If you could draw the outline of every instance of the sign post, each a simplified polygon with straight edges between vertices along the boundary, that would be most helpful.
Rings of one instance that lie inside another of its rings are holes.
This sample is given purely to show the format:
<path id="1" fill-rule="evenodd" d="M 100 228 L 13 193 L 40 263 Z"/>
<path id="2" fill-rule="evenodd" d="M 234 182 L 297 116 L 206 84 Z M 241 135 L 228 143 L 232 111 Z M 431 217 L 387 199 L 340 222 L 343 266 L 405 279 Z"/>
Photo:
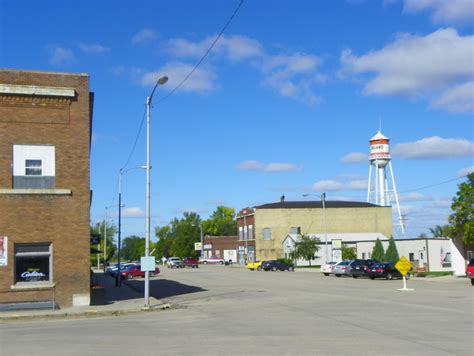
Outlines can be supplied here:
<path id="1" fill-rule="evenodd" d="M 407 288 L 406 283 L 406 275 L 412 268 L 411 264 L 403 255 L 395 265 L 395 268 L 402 274 L 403 278 L 403 288 L 397 290 L 404 291 L 412 291 L 415 289 L 411 289 Z"/>

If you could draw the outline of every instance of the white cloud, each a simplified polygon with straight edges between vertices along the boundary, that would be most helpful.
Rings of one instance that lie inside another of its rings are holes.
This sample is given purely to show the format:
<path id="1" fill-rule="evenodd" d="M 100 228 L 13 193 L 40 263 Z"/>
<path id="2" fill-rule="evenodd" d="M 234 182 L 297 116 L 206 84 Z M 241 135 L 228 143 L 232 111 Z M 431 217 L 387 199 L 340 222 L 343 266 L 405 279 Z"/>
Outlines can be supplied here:
<path id="1" fill-rule="evenodd" d="M 318 67 L 321 63 L 321 59 L 317 56 L 298 53 L 291 55 L 286 55 L 268 56 L 263 59 L 262 66 L 262 70 L 265 76 L 262 82 L 264 86 L 269 88 L 276 92 L 281 96 L 297 100 L 308 105 L 315 105 L 320 103 L 322 99 L 314 93 L 313 88 L 315 84 L 321 84 L 325 82 L 326 77 L 318 72 Z"/>
<path id="2" fill-rule="evenodd" d="M 132 36 L 132 43 L 133 45 L 137 45 L 152 41 L 156 39 L 158 37 L 155 31 L 145 28 L 136 33 Z"/>
<path id="3" fill-rule="evenodd" d="M 261 81 L 262 85 L 272 90 L 281 96 L 299 101 L 309 105 L 319 104 L 323 99 L 315 94 L 313 89 L 316 84 L 324 84 L 328 78 L 317 70 L 322 60 L 314 55 L 298 53 L 286 55 L 276 55 L 272 56 L 267 54 L 262 44 L 256 40 L 245 36 L 234 36 L 222 36 L 210 53 L 211 58 L 223 58 L 231 62 L 244 62 L 260 70 L 264 77 Z M 216 37 L 210 36 L 201 41 L 194 42 L 179 38 L 170 40 L 164 50 L 176 57 L 197 59 L 202 57 L 210 47 Z"/>
<path id="4" fill-rule="evenodd" d="M 257 41 L 248 37 L 235 35 L 233 36 L 222 36 L 212 49 L 211 55 L 223 56 L 232 61 L 239 61 L 259 57 L 263 55 L 264 51 L 263 46 Z M 199 58 L 203 56 L 214 41 L 217 36 L 210 36 L 203 40 L 198 42 L 192 42 L 181 38 L 169 40 L 165 50 L 175 56 L 187 58 Z"/>
<path id="5" fill-rule="evenodd" d="M 407 34 L 400 34 L 395 41 L 378 51 L 373 51 L 359 57 L 352 54 L 351 50 L 344 50 L 341 55 L 342 68 L 340 72 L 341 76 L 374 73 L 373 78 L 368 78 L 363 91 L 365 95 L 387 95 L 404 96 L 412 98 L 427 98 L 431 100 L 444 91 L 448 98 L 443 101 L 443 95 L 433 104 L 440 108 L 447 106 L 450 112 L 464 112 L 466 109 L 465 105 L 453 109 L 452 104 L 457 101 L 449 98 L 450 91 L 453 86 L 461 86 L 453 95 L 461 100 L 468 90 L 461 85 L 472 81 L 474 74 L 473 57 L 474 36 L 460 36 L 455 29 L 448 28 L 438 30 L 426 36 L 422 36 Z M 470 100 L 474 99 L 472 92 Z M 465 98 L 460 102 L 465 103 Z"/>
<path id="6" fill-rule="evenodd" d="M 91 44 L 79 43 L 78 46 L 81 51 L 86 54 L 92 55 L 103 54 L 109 51 L 110 49 L 101 45 L 97 44 Z"/>
<path id="7" fill-rule="evenodd" d="M 65 48 L 58 46 L 53 45 L 49 47 L 48 51 L 49 49 L 50 58 L 49 62 L 53 65 L 67 65 L 75 63 L 77 61 L 72 50 L 67 48 Z"/>
<path id="8" fill-rule="evenodd" d="M 141 208 L 137 207 L 129 207 L 131 208 L 126 208 L 122 209 L 121 213 L 121 217 L 124 218 L 141 218 L 145 217 L 145 213 Z"/>
<path id="9" fill-rule="evenodd" d="M 473 81 L 455 86 L 446 90 L 437 98 L 433 99 L 431 103 L 431 107 L 436 108 L 443 109 L 449 112 L 456 113 L 462 113 L 472 111 L 474 110 L 474 81 Z"/>
<path id="10" fill-rule="evenodd" d="M 169 80 L 166 86 L 170 90 L 178 85 L 192 70 L 193 66 L 185 63 L 171 63 L 166 65 L 158 71 L 148 72 L 141 75 L 141 85 L 153 87 L 155 85 L 158 78 L 165 75 L 168 76 Z M 186 92 L 191 92 L 203 94 L 209 93 L 215 90 L 215 86 L 214 82 L 218 76 L 208 68 L 204 67 L 198 67 L 179 89 L 179 91 Z"/>
<path id="11" fill-rule="evenodd" d="M 436 160 L 471 157 L 474 156 L 474 144 L 464 139 L 445 139 L 435 136 L 433 137 L 425 138 L 415 142 L 397 144 L 393 151 L 393 155 L 405 159 L 423 159 Z"/>
<path id="12" fill-rule="evenodd" d="M 452 200 L 448 199 L 436 199 L 429 203 L 424 206 L 426 208 L 436 209 L 443 208 L 450 208 L 452 204 Z"/>
<path id="13" fill-rule="evenodd" d="M 367 180 L 363 179 L 361 180 L 356 180 L 348 182 L 339 182 L 332 180 L 325 180 L 314 183 L 312 187 L 313 191 L 323 192 L 332 191 L 355 190 L 367 190 L 368 184 Z"/>
<path id="14" fill-rule="evenodd" d="M 369 158 L 367 154 L 359 152 L 355 152 L 348 154 L 341 159 L 341 163 L 346 164 L 367 164 L 369 160 Z"/>
<path id="15" fill-rule="evenodd" d="M 474 166 L 472 166 L 463 169 L 457 172 L 457 177 L 464 177 L 468 175 L 469 174 L 474 172 Z"/>
<path id="16" fill-rule="evenodd" d="M 417 13 L 423 11 L 430 11 L 432 14 L 432 22 L 444 24 L 459 23 L 474 21 L 474 4 L 472 0 L 405 0 L 404 8 L 404 12 L 409 13 Z"/>
<path id="17" fill-rule="evenodd" d="M 414 192 L 407 194 L 403 194 L 399 196 L 399 201 L 402 202 L 412 202 L 425 201 L 429 201 L 433 199 L 432 197 L 422 195 L 422 194 L 415 192 Z"/>
<path id="18" fill-rule="evenodd" d="M 303 165 L 296 165 L 288 163 L 270 163 L 266 164 L 253 160 L 248 160 L 250 161 L 245 161 L 237 165 L 235 169 L 239 171 L 252 171 L 272 173 L 287 172 L 294 172 L 303 171 L 304 167 Z"/>

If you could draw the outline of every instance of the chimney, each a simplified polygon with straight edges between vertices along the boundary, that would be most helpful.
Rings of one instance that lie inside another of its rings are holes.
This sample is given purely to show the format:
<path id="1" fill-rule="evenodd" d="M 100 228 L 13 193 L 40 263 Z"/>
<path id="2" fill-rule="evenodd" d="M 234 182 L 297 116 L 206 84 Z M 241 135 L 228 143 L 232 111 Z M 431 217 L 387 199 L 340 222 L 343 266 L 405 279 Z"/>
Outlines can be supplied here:
<path id="1" fill-rule="evenodd" d="M 282 195 L 280 199 L 280 201 L 282 204 L 285 200 L 285 195 Z"/>

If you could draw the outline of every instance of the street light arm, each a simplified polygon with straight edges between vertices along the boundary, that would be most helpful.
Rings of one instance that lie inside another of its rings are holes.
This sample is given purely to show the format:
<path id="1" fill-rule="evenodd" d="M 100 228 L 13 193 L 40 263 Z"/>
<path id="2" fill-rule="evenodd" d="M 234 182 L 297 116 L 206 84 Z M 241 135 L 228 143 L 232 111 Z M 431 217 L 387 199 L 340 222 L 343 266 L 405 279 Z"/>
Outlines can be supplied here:
<path id="1" fill-rule="evenodd" d="M 153 97 L 155 91 L 158 85 L 163 85 L 168 81 L 168 77 L 167 76 L 163 76 L 158 79 L 151 93 L 147 99 L 148 104 L 151 104 L 151 101 Z"/>

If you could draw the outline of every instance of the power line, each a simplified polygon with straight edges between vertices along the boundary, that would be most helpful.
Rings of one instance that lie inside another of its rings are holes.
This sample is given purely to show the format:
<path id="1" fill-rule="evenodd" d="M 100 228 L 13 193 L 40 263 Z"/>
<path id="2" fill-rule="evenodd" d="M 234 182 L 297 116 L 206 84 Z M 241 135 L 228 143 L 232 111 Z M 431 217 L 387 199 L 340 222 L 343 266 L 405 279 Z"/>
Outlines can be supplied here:
<path id="1" fill-rule="evenodd" d="M 239 4 L 234 11 L 234 12 L 228 20 L 217 36 L 201 58 L 189 73 L 166 95 L 163 98 L 159 99 L 157 103 L 161 103 L 172 95 L 181 87 L 194 72 L 201 64 L 211 51 L 223 34 L 234 18 L 237 14 L 240 8 L 244 2 L 244 0 L 241 0 Z"/>
<path id="2" fill-rule="evenodd" d="M 157 103 L 161 103 L 175 93 L 187 80 L 202 63 L 214 47 L 235 17 L 243 4 L 245 0 L 241 0 L 231 16 L 226 23 L 212 43 L 201 58 L 196 64 L 193 68 L 167 95 L 160 99 L 159 99 Z M 144 110 L 143 116 L 131 151 L 127 159 L 125 164 L 123 165 L 122 169 L 126 168 L 130 161 L 134 153 L 137 143 L 139 139 L 145 118 L 146 110 Z M 118 182 L 116 188 L 112 201 L 110 205 L 114 203 L 118 190 Z"/>
<path id="3" fill-rule="evenodd" d="M 426 189 L 438 186 L 452 182 L 467 177 L 467 175 L 466 175 L 464 176 L 463 176 L 452 179 L 438 183 L 414 189 L 408 190 L 403 191 L 399 192 L 399 194 L 412 192 Z"/>

